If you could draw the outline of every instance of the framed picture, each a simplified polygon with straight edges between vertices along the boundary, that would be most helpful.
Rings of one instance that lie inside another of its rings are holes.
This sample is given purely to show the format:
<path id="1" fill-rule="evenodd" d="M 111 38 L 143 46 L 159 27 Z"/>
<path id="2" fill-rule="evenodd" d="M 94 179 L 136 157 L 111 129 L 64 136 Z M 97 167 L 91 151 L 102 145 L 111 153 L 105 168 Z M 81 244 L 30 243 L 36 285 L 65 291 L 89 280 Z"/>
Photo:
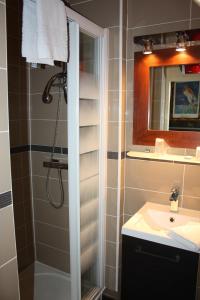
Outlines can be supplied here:
<path id="1" fill-rule="evenodd" d="M 173 110 L 172 117 L 177 119 L 195 119 L 199 118 L 199 113 L 200 91 L 200 81 L 187 81 L 183 82 L 173 82 L 174 87 L 173 98 Z"/>

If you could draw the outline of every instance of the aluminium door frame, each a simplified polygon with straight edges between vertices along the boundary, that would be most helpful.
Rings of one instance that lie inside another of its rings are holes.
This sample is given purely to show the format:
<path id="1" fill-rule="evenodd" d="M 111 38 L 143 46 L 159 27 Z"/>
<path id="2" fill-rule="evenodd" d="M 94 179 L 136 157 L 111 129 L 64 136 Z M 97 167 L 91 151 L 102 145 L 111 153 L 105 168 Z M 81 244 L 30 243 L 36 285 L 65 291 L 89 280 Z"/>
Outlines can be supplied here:
<path id="1" fill-rule="evenodd" d="M 99 207 L 99 237 L 100 241 L 99 250 L 99 275 L 98 282 L 99 286 L 103 291 L 105 284 L 105 214 L 107 171 L 107 130 L 106 121 L 107 123 L 108 99 L 107 95 L 108 88 L 107 84 L 108 80 L 107 74 L 108 66 L 107 67 L 108 57 L 108 29 L 103 29 L 79 14 L 75 12 L 70 8 L 66 8 L 68 18 L 70 21 L 70 61 L 68 67 L 68 154 L 68 175 L 69 197 L 69 219 L 70 241 L 70 261 L 71 283 L 71 299 L 76 300 L 81 300 L 81 276 L 80 235 L 80 174 L 79 131 L 79 45 L 79 38 L 80 30 L 95 38 L 99 38 L 99 51 L 100 85 L 100 92 L 99 107 L 100 111 L 99 138 L 99 203 L 101 204 Z"/>

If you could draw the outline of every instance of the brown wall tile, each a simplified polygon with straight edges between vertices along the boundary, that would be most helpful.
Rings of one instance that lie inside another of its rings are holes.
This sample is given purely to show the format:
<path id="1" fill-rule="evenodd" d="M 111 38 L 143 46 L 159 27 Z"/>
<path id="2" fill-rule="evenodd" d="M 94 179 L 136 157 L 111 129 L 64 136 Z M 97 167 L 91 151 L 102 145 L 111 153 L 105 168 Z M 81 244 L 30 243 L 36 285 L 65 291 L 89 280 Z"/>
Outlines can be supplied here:
<path id="1" fill-rule="evenodd" d="M 72 7 L 84 16 L 95 23 L 102 27 L 108 27 L 115 26 L 119 25 L 119 1 L 117 0 L 108 0 L 110 1 L 104 0 L 95 0 L 81 3 L 81 1 L 78 2 L 82 4 L 76 5 L 77 4 L 76 0 L 73 0 L 71 4 L 75 3 Z"/>
<path id="2" fill-rule="evenodd" d="M 185 170 L 184 187 L 184 195 L 192 196 L 196 197 L 200 197 L 200 189 L 199 182 L 200 170 L 199 166 L 196 166 L 186 165 Z"/>
<path id="3" fill-rule="evenodd" d="M 54 248 L 51 248 L 45 245 L 41 244 L 37 244 L 37 257 L 38 261 L 58 269 L 65 272 L 69 273 L 70 271 L 70 265 L 69 254 L 60 251 Z"/>
<path id="4" fill-rule="evenodd" d="M 181 20 L 190 19 L 190 0 L 175 0 L 177 1 L 170 0 L 166 2 L 162 2 L 158 0 L 145 1 L 145 0 L 140 1 L 132 0 L 128 0 L 128 27 L 137 27 L 146 26 L 154 24 L 174 22 Z"/>
<path id="5" fill-rule="evenodd" d="M 142 189 L 169 193 L 171 189 L 174 184 L 179 185 L 182 189 L 183 171 L 184 166 L 180 164 L 167 163 L 163 162 L 157 162 L 138 160 L 132 159 L 134 160 L 127 160 L 126 167 L 126 187 L 132 187 Z"/>

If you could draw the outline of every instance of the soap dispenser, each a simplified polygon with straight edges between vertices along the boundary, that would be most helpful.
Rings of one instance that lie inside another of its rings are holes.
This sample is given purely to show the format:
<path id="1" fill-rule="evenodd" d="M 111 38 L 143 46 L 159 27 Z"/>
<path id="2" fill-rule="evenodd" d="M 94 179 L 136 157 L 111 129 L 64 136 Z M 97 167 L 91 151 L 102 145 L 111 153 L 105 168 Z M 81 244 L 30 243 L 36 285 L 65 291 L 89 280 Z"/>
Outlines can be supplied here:
<path id="1" fill-rule="evenodd" d="M 179 193 L 179 189 L 178 187 L 174 187 L 171 189 L 170 204 L 170 211 L 174 212 L 178 212 L 178 203 Z"/>

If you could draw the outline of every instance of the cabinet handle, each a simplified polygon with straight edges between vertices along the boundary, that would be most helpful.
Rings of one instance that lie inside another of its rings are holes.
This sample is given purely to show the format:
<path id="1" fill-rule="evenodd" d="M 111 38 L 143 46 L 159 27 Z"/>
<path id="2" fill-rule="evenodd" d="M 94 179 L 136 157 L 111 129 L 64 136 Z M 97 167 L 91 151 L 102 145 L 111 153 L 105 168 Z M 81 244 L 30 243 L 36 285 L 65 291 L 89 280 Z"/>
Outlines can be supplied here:
<path id="1" fill-rule="evenodd" d="M 180 255 L 177 255 L 173 258 L 171 258 L 164 256 L 152 253 L 145 251 L 142 249 L 142 246 L 137 246 L 137 249 L 136 247 L 135 252 L 141 254 L 146 255 L 157 258 L 164 259 L 171 262 L 175 263 L 179 263 L 180 261 Z"/>

